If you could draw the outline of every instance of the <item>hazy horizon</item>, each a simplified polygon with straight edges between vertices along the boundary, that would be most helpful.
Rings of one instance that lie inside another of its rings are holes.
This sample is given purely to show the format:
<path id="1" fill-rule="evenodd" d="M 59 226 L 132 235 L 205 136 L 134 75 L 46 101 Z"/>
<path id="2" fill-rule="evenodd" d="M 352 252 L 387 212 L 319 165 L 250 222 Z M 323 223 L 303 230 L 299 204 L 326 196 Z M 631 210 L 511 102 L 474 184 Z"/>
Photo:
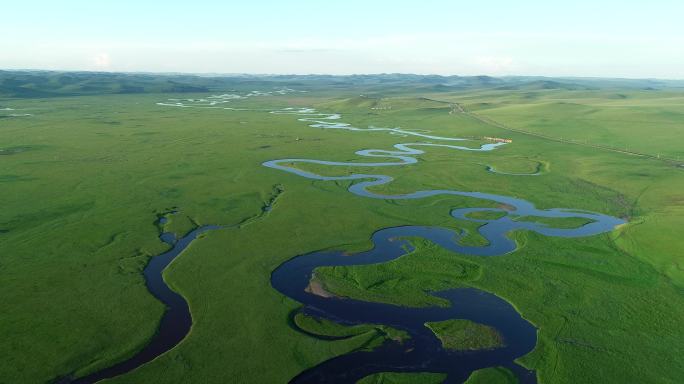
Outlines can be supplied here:
<path id="1" fill-rule="evenodd" d="M 2 36 L 14 36 L 0 41 L 0 69 L 213 74 L 324 74 L 337 75 L 399 73 L 471 76 L 481 75 L 496 76 L 584 77 L 640 79 L 684 79 L 684 50 L 675 48 L 684 46 L 684 25 L 677 20 L 684 11 L 682 2 L 658 0 L 646 5 L 625 4 L 614 0 L 595 2 L 580 0 L 568 7 L 535 0 L 513 4 L 496 0 L 485 5 L 426 0 L 419 10 L 382 0 L 369 4 L 357 0 L 327 4 L 299 0 L 284 4 L 275 1 L 229 4 L 214 1 L 193 7 L 173 2 L 149 1 L 142 4 L 128 0 L 112 4 L 91 3 L 81 0 L 68 0 L 57 4 L 47 2 L 7 4 L 3 8 L 11 17 L 0 26 Z"/>
<path id="2" fill-rule="evenodd" d="M 619 77 L 597 76 L 559 76 L 537 75 L 497 75 L 484 73 L 468 75 L 458 74 L 416 73 L 408 72 L 391 72 L 332 74 L 333 73 L 257 73 L 235 72 L 231 73 L 211 72 L 193 72 L 171 71 L 118 71 L 96 70 L 62 69 L 18 68 L 0 68 L 0 71 L 15 72 L 46 72 L 79 73 L 127 74 L 132 75 L 139 74 L 143 75 L 147 74 L 151 75 L 172 76 L 177 75 L 207 77 L 221 77 L 244 76 L 258 77 L 281 76 L 337 76 L 342 77 L 365 76 L 399 75 L 402 76 L 430 76 L 453 77 L 477 77 L 510 78 L 567 79 L 588 80 L 648 80 L 671 81 L 684 81 L 684 78 L 650 77 Z"/>

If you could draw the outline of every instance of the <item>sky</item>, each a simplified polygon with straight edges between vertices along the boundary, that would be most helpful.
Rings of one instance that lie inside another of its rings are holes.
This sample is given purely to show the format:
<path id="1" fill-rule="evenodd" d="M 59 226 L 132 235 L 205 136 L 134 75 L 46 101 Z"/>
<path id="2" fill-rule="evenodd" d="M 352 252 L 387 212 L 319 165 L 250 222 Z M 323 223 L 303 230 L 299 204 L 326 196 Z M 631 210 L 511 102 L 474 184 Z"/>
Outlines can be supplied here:
<path id="1" fill-rule="evenodd" d="M 143 72 L 294 74 L 408 73 L 454 75 L 523 75 L 684 79 L 684 1 L 661 0 L 487 1 L 427 0 L 413 1 L 355 0 L 333 1 L 258 1 L 184 1 L 130 0 L 102 1 L 63 0 L 59 1 L 6 1 L 0 4 L 0 69 L 33 69 Z"/>

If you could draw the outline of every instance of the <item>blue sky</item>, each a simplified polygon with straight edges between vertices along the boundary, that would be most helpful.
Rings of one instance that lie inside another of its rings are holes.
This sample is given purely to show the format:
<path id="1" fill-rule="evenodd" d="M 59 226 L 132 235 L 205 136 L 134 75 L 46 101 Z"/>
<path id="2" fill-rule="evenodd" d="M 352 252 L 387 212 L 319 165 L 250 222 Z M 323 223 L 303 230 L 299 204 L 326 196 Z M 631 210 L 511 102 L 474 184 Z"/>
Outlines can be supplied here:
<path id="1" fill-rule="evenodd" d="M 0 69 L 24 68 L 78 70 L 226 73 L 331 73 L 336 74 L 398 72 L 472 75 L 520 75 L 684 78 L 684 1 L 577 0 L 573 1 L 395 1 L 184 1 L 63 1 L 8 1 L 0 6 L 3 16 L 0 25 Z"/>

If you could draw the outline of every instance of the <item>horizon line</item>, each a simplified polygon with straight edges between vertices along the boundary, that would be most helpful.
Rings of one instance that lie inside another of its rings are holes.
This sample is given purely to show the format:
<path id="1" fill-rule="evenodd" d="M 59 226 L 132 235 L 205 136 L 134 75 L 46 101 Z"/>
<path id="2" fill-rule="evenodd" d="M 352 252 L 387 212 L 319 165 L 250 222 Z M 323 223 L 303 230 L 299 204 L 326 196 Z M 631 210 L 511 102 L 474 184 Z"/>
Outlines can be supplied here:
<path id="1" fill-rule="evenodd" d="M 116 71 L 80 69 L 50 69 L 28 68 L 0 68 L 0 72 L 46 72 L 69 73 L 115 74 L 148 74 L 172 76 L 176 75 L 205 76 L 225 77 L 236 76 L 268 77 L 271 76 L 297 76 L 301 77 L 314 76 L 346 77 L 361 76 L 402 75 L 422 76 L 427 77 L 431 76 L 448 78 L 453 77 L 471 78 L 478 77 L 501 78 L 534 78 L 567 79 L 606 80 L 628 80 L 632 81 L 641 80 L 676 81 L 684 81 L 684 78 L 650 77 L 629 77 L 623 76 L 617 77 L 595 76 L 540 75 L 492 75 L 486 74 L 470 75 L 426 73 L 406 72 L 379 72 L 335 74 L 329 73 L 278 73 L 222 72 L 195 72 L 173 71 Z"/>

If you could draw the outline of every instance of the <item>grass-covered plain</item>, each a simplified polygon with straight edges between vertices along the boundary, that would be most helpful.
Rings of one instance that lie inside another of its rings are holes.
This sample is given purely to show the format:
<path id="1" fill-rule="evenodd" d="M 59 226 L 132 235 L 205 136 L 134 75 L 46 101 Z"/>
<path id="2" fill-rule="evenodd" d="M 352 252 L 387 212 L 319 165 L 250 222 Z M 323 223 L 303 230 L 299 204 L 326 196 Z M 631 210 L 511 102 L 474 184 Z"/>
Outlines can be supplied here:
<path id="1" fill-rule="evenodd" d="M 459 286 L 467 286 L 469 282 L 479 279 L 483 269 L 477 264 L 450 254 L 439 247 L 425 240 L 420 239 L 412 242 L 418 251 L 389 262 L 377 265 L 356 266 L 320 267 L 316 269 L 314 278 L 321 283 L 326 291 L 342 297 L 350 297 L 369 301 L 412 306 L 445 306 L 450 304 L 448 300 L 430 295 L 428 291 L 438 291 Z"/>
<path id="2" fill-rule="evenodd" d="M 505 346 L 503 338 L 495 328 L 464 319 L 452 319 L 439 322 L 429 322 L 425 324 L 440 340 L 444 348 L 451 350 L 458 350 L 463 351 L 472 350 L 493 349 Z"/>
<path id="3" fill-rule="evenodd" d="M 449 217 L 449 209 L 460 207 L 494 207 L 493 203 L 460 197 L 438 197 L 413 201 L 369 200 L 347 192 L 348 183 L 313 181 L 260 166 L 266 159 L 293 158 L 366 161 L 353 153 L 364 148 L 390 149 L 397 142 L 416 141 L 388 134 L 314 129 L 290 116 L 251 111 L 162 107 L 155 103 L 176 97 L 205 97 L 211 93 L 152 93 L 22 98 L 15 92 L 0 100 L 1 108 L 13 108 L 33 115 L 0 119 L 0 184 L 3 206 L 0 212 L 0 297 L 3 305 L 0 382 L 47 382 L 70 373 L 81 375 L 122 360 L 143 346 L 155 331 L 164 308 L 146 290 L 141 271 L 148 259 L 168 247 L 158 239 L 157 216 L 177 206 L 178 212 L 167 225 L 181 234 L 200 224 L 235 224 L 260 214 L 279 188 L 283 189 L 266 218 L 238 228 L 215 231 L 194 242 L 166 271 L 165 280 L 189 301 L 194 325 L 186 339 L 169 353 L 111 383 L 218 383 L 285 382 L 303 370 L 327 359 L 368 344 L 363 335 L 332 341 L 320 340 L 296 331 L 289 321 L 298 304 L 279 295 L 270 285 L 270 271 L 295 255 L 328 248 L 359 250 L 370 246 L 369 237 L 376 229 L 400 225 L 436 225 L 460 229 L 466 224 Z M 555 141 L 503 129 L 475 118 L 480 114 L 512 127 L 575 140 L 602 141 L 677 158 L 681 151 L 681 90 L 582 89 L 439 87 L 411 83 L 405 86 L 375 84 L 326 86 L 302 83 L 308 92 L 237 100 L 231 106 L 264 110 L 301 106 L 342 113 L 347 123 L 428 130 L 446 136 L 511 138 L 514 142 L 489 153 L 471 153 L 431 147 L 415 165 L 364 170 L 392 175 L 395 182 L 376 188 L 381 192 L 408 192 L 420 189 L 443 188 L 487 192 L 521 197 L 544 208 L 559 207 L 591 210 L 628 218 L 630 223 L 609 234 L 579 239 L 552 238 L 521 232 L 513 234 L 521 249 L 496 259 L 456 255 L 417 239 L 417 251 L 385 265 L 318 270 L 327 287 L 349 296 L 408 305 L 441 304 L 426 291 L 469 285 L 494 293 L 509 301 L 540 330 L 537 348 L 521 362 L 537 372 L 540 383 L 633 382 L 679 383 L 684 375 L 684 335 L 679 327 L 684 314 L 684 237 L 684 168 L 666 162 Z M 527 172 L 544 163 L 544 173 L 531 177 L 487 173 L 484 164 L 512 172 Z M 276 85 L 267 82 L 242 84 L 240 89 L 272 89 Z M 320 168 L 331 175 L 353 170 Z"/>
<path id="4" fill-rule="evenodd" d="M 443 382 L 447 375 L 436 373 L 402 373 L 384 372 L 381 373 L 370 375 L 357 382 L 357 384 L 439 384 Z"/>
<path id="5" fill-rule="evenodd" d="M 490 367 L 473 372 L 465 383 L 466 384 L 517 384 L 519 379 L 508 369 L 501 367 Z"/>
<path id="6" fill-rule="evenodd" d="M 392 340 L 398 342 L 402 342 L 409 337 L 407 332 L 384 325 L 363 324 L 355 325 L 347 325 L 341 324 L 325 319 L 321 319 L 299 312 L 294 315 L 293 321 L 296 326 L 306 332 L 319 336 L 331 338 L 347 338 L 362 335 L 367 335 L 372 342 L 371 345 L 376 345 L 387 340 Z"/>
<path id="7" fill-rule="evenodd" d="M 576 228 L 592 222 L 594 220 L 583 218 L 578 217 L 564 218 L 550 218 L 546 217 L 524 216 L 519 216 L 511 219 L 515 221 L 534 222 L 544 224 L 550 227 L 557 228 Z"/>
<path id="8" fill-rule="evenodd" d="M 507 215 L 507 212 L 497 211 L 477 211 L 466 214 L 466 217 L 478 220 L 496 220 Z"/>

